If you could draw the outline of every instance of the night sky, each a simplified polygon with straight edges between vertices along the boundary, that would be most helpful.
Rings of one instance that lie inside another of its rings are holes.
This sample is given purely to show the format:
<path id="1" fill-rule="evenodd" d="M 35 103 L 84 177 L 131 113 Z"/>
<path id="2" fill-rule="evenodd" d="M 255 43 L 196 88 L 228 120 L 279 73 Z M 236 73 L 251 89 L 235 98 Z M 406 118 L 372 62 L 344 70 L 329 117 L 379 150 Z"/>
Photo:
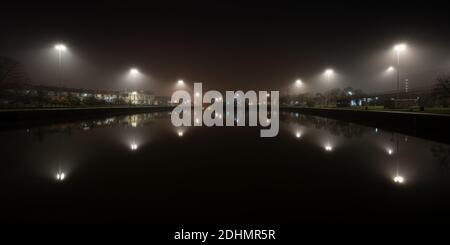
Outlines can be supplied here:
<path id="1" fill-rule="evenodd" d="M 435 75 L 443 71 L 450 71 L 450 17 L 447 7 L 429 2 L 422 4 L 382 2 L 337 4 L 327 3 L 292 3 L 274 5 L 257 3 L 198 2 L 194 4 L 172 2 L 163 5 L 146 2 L 126 1 L 122 3 L 105 1 L 86 3 L 51 2 L 39 3 L 2 3 L 0 19 L 1 37 L 0 55 L 14 58 L 28 67 L 33 83 L 56 85 L 55 65 L 56 57 L 52 47 L 57 42 L 62 42 L 68 46 L 71 52 L 65 57 L 65 86 L 105 89 L 143 88 L 166 94 L 180 77 L 187 82 L 203 82 L 205 89 L 230 90 L 242 89 L 249 90 L 282 89 L 286 91 L 296 78 L 301 78 L 311 91 L 324 89 L 319 75 L 327 68 L 333 68 L 339 76 L 336 83 L 326 88 L 351 86 L 371 92 L 393 89 L 390 77 L 383 77 L 383 71 L 395 62 L 392 46 L 400 42 L 408 43 L 408 52 L 404 57 L 404 71 L 412 87 L 429 85 Z M 149 78 L 137 84 L 122 79 L 124 74 L 134 65 Z"/>

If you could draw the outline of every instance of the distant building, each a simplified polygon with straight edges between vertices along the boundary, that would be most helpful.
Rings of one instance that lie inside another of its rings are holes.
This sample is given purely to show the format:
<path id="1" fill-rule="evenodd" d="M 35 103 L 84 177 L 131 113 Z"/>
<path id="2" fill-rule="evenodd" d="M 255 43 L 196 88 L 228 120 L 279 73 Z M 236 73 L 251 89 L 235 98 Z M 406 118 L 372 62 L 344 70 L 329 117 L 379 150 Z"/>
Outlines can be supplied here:
<path id="1" fill-rule="evenodd" d="M 153 104 L 152 102 L 153 105 L 166 106 L 172 105 L 171 97 L 167 96 L 155 96 L 154 99 Z"/>
<path id="2" fill-rule="evenodd" d="M 42 106 L 56 104 L 66 105 L 83 104 L 91 105 L 94 104 L 109 104 L 144 105 L 169 105 L 170 98 L 165 96 L 156 96 L 150 92 L 146 91 L 111 91 L 103 90 L 81 89 L 45 86 L 37 85 L 22 84 L 20 85 L 2 85 L 0 88 L 0 103 L 2 106 L 15 105 L 23 105 L 34 106 L 38 105 Z"/>

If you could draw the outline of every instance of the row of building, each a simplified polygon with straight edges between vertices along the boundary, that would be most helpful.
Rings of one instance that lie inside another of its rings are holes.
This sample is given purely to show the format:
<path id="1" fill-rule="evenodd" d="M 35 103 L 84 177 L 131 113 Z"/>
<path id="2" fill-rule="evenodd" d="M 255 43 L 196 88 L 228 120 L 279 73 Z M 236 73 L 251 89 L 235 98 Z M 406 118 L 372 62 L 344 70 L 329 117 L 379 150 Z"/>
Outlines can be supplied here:
<path id="1" fill-rule="evenodd" d="M 107 103 L 117 103 L 119 102 L 134 105 L 171 105 L 170 96 L 159 96 L 147 91 L 111 91 L 103 90 L 81 89 L 35 85 L 21 85 L 19 86 L 15 85 L 13 86 L 2 86 L 0 89 L 2 92 L 2 99 L 13 98 L 19 96 L 34 98 L 74 98 L 80 101 L 84 101 L 92 98 Z"/>

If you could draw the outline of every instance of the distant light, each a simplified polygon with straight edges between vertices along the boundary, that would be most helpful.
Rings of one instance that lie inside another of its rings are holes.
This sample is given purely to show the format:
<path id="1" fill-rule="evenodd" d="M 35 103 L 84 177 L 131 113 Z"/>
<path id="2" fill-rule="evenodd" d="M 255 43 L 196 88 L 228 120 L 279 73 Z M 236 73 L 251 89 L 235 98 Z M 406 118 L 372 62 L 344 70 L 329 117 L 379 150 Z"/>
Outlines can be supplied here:
<path id="1" fill-rule="evenodd" d="M 67 47 L 65 45 L 61 44 L 56 44 L 54 47 L 55 50 L 62 52 L 67 50 Z"/>
<path id="2" fill-rule="evenodd" d="M 56 177 L 57 180 L 62 181 L 65 179 L 65 173 L 61 172 L 57 174 Z"/>
<path id="3" fill-rule="evenodd" d="M 325 146 L 325 150 L 330 152 L 331 151 L 333 150 L 332 146 L 329 144 Z"/>
<path id="4" fill-rule="evenodd" d="M 378 133 L 378 128 L 375 128 L 375 133 Z"/>
<path id="5" fill-rule="evenodd" d="M 387 149 L 387 153 L 390 155 L 394 154 L 393 153 L 393 150 L 391 149 Z"/>
<path id="6" fill-rule="evenodd" d="M 301 137 L 301 133 L 299 132 L 296 133 L 296 138 L 300 138 Z"/>
<path id="7" fill-rule="evenodd" d="M 391 66 L 387 68 L 387 71 L 390 72 L 394 71 L 395 68 L 392 66 Z"/>
<path id="8" fill-rule="evenodd" d="M 181 131 L 179 131 L 178 134 L 179 137 L 182 137 L 183 136 L 183 132 Z"/>
<path id="9" fill-rule="evenodd" d="M 131 68 L 130 70 L 130 74 L 133 75 L 138 75 L 140 73 L 138 69 L 136 68 Z"/>
<path id="10" fill-rule="evenodd" d="M 299 86 L 303 85 L 303 83 L 301 79 L 297 79 L 295 83 L 296 83 L 297 86 Z"/>
<path id="11" fill-rule="evenodd" d="M 132 94 L 133 95 L 137 95 L 137 91 L 133 91 Z"/>
<path id="12" fill-rule="evenodd" d="M 132 151 L 136 151 L 138 149 L 138 145 L 136 143 L 132 143 L 130 146 L 130 148 Z"/>
<path id="13" fill-rule="evenodd" d="M 178 80 L 177 84 L 178 82 L 178 85 L 183 85 L 184 83 L 184 81 L 182 80 Z"/>
<path id="14" fill-rule="evenodd" d="M 353 92 L 352 91 L 348 91 L 348 95 L 351 96 L 353 95 Z"/>
<path id="15" fill-rule="evenodd" d="M 395 176 L 393 180 L 395 181 L 393 182 L 400 183 L 398 184 L 404 183 L 404 177 L 403 177 L 399 175 L 398 175 L 396 176 Z"/>
<path id="16" fill-rule="evenodd" d="M 404 44 L 399 44 L 394 46 L 394 50 L 397 50 L 395 51 L 400 52 L 406 49 L 406 45 Z"/>
<path id="17" fill-rule="evenodd" d="M 328 76 L 333 74 L 334 73 L 333 69 L 327 69 L 326 71 L 325 69 L 325 74 L 328 75 Z"/>

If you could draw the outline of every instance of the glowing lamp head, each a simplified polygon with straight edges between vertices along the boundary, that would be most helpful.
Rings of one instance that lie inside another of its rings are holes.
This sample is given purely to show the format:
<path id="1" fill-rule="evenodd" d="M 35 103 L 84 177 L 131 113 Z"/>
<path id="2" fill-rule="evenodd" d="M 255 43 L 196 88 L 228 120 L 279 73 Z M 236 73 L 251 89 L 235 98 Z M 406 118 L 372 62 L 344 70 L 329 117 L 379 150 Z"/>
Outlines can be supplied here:
<path id="1" fill-rule="evenodd" d="M 332 75 L 334 73 L 333 69 L 327 69 L 326 71 L 325 69 L 325 74 L 328 76 Z"/>
<path id="2" fill-rule="evenodd" d="M 399 44 L 395 46 L 394 45 L 394 50 L 397 50 L 395 51 L 400 52 L 406 49 L 406 45 L 404 44 Z"/>
<path id="3" fill-rule="evenodd" d="M 388 67 L 387 71 L 390 72 L 394 71 L 396 69 L 392 66 L 391 66 L 389 67 Z"/>
<path id="4" fill-rule="evenodd" d="M 301 86 L 303 83 L 301 79 L 297 79 L 295 83 L 297 86 Z"/>
<path id="5" fill-rule="evenodd" d="M 404 177 L 398 175 L 396 176 L 395 176 L 393 180 L 394 180 L 395 183 L 399 183 L 400 184 L 404 183 L 405 180 Z"/>
<path id="6" fill-rule="evenodd" d="M 133 75 L 138 75 L 139 74 L 139 70 L 136 68 L 131 68 L 130 70 L 130 74 Z"/>
<path id="7" fill-rule="evenodd" d="M 181 131 L 179 131 L 178 134 L 179 137 L 181 137 L 185 134 Z"/>
<path id="8" fill-rule="evenodd" d="M 333 147 L 329 144 L 325 146 L 325 149 L 327 152 L 331 152 L 333 149 Z"/>
<path id="9" fill-rule="evenodd" d="M 62 52 L 67 50 L 67 47 L 65 45 L 61 44 L 56 44 L 54 47 L 54 49 L 60 52 Z"/>
<path id="10" fill-rule="evenodd" d="M 301 133 L 299 132 L 296 133 L 296 138 L 300 138 L 301 137 Z"/>
<path id="11" fill-rule="evenodd" d="M 179 85 L 183 85 L 184 83 L 184 81 L 182 80 L 178 80 L 177 84 Z"/>
<path id="12" fill-rule="evenodd" d="M 390 156 L 391 155 L 393 154 L 393 150 L 392 149 L 388 149 L 387 152 Z"/>

